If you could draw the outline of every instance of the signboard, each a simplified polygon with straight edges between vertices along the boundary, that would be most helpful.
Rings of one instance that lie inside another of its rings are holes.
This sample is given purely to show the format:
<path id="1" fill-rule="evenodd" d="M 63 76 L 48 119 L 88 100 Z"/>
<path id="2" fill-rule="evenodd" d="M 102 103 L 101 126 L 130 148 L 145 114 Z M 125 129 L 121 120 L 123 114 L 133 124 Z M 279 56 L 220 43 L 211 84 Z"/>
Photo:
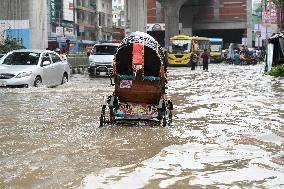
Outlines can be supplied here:
<path id="1" fill-rule="evenodd" d="M 277 10 L 276 6 L 271 0 L 267 0 L 266 6 L 266 10 L 263 13 L 262 18 L 264 23 L 278 24 L 277 23 Z"/>
<path id="2" fill-rule="evenodd" d="M 50 19 L 51 23 L 56 23 L 56 10 L 57 12 L 56 0 L 50 0 Z"/>
<path id="3" fill-rule="evenodd" d="M 59 36 L 63 36 L 64 35 L 64 31 L 63 27 L 56 27 L 56 35 Z"/>
<path id="4" fill-rule="evenodd" d="M 147 25 L 147 31 L 165 31 L 165 23 L 150 23 L 148 24 Z M 183 29 L 182 28 L 182 23 L 179 23 L 179 30 Z"/>
<path id="5" fill-rule="evenodd" d="M 57 37 L 49 36 L 48 37 L 48 42 L 56 42 L 57 41 Z"/>
<path id="6" fill-rule="evenodd" d="M 66 27 L 65 29 L 64 27 L 64 34 L 67 36 L 73 36 L 74 34 L 74 30 L 75 29 Z"/>
<path id="7" fill-rule="evenodd" d="M 242 45 L 247 46 L 247 38 L 242 38 Z"/>
<path id="8" fill-rule="evenodd" d="M 0 20 L 0 42 L 4 40 L 9 32 L 8 30 L 12 30 L 10 32 L 11 36 L 15 34 L 12 32 L 18 31 L 19 33 L 18 32 L 17 36 L 21 36 L 25 35 L 22 33 L 24 32 L 28 33 L 30 28 L 29 20 Z M 22 37 L 17 37 L 20 38 Z"/>
<path id="9" fill-rule="evenodd" d="M 262 38 L 259 36 L 255 38 L 255 47 L 262 47 Z"/>
<path id="10" fill-rule="evenodd" d="M 74 10 L 73 0 L 63 0 L 63 20 L 69 21 L 73 21 L 74 19 L 74 13 L 73 8 Z"/>

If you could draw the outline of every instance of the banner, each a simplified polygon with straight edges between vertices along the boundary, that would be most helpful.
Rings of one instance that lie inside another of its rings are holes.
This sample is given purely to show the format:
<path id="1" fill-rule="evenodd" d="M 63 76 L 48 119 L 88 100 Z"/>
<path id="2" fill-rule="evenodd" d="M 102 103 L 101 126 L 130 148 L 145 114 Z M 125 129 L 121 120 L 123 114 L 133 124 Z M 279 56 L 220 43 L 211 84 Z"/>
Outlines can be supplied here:
<path id="1" fill-rule="evenodd" d="M 266 8 L 264 12 L 263 13 L 262 18 L 264 23 L 277 24 L 278 19 L 277 14 L 277 8 L 276 6 L 272 1 L 268 0 L 266 3 Z"/>
<path id="2" fill-rule="evenodd" d="M 63 20 L 68 21 L 69 21 L 73 22 L 74 18 L 74 14 L 73 9 L 74 9 L 73 0 L 63 0 Z"/>
<path id="3" fill-rule="evenodd" d="M 56 10 L 57 12 L 56 0 L 50 0 L 50 19 L 51 23 L 56 23 Z"/>

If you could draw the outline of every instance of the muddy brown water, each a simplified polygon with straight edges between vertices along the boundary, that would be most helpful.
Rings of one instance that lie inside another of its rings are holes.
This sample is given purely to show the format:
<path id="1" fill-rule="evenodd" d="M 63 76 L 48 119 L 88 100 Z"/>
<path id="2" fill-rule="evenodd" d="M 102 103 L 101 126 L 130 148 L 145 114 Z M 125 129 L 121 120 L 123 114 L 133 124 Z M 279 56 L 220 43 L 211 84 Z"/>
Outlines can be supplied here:
<path id="1" fill-rule="evenodd" d="M 112 93 L 113 89 L 108 78 L 91 78 L 87 75 L 73 75 L 68 84 L 54 88 L 0 89 L 0 188 L 104 188 L 122 189 L 129 188 L 133 189 L 140 188 L 150 189 L 163 188 L 177 189 L 184 188 L 284 188 L 284 79 L 271 77 L 263 75 L 263 64 L 252 66 L 239 66 L 220 64 L 209 66 L 209 72 L 204 72 L 200 69 L 193 71 L 188 68 L 169 68 L 169 84 L 168 95 L 174 102 L 173 118 L 174 122 L 170 127 L 128 126 L 107 126 L 99 129 L 100 106 L 104 96 Z"/>

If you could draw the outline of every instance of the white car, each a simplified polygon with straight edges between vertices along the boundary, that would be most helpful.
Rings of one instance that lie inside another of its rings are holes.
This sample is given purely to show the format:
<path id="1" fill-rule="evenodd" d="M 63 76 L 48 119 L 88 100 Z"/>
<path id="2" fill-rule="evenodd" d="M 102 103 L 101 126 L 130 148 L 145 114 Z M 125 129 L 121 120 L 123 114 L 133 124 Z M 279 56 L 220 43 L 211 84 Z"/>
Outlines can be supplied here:
<path id="1" fill-rule="evenodd" d="M 106 75 L 110 75 L 112 73 L 113 67 L 112 69 L 112 64 L 114 56 L 114 54 L 120 44 L 118 43 L 101 43 L 103 44 L 98 44 L 94 45 L 94 46 L 89 57 L 89 59 L 90 65 L 88 69 L 89 75 L 93 76 L 100 75 L 103 73 Z"/>
<path id="2" fill-rule="evenodd" d="M 62 59 L 60 55 L 53 51 L 45 50 L 23 49 L 19 50 L 15 50 L 8 53 L 0 59 L 0 87 L 29 87 L 33 86 L 37 87 L 41 85 L 48 86 L 56 86 L 68 82 L 70 75 L 70 69 L 69 65 L 66 61 Z"/>

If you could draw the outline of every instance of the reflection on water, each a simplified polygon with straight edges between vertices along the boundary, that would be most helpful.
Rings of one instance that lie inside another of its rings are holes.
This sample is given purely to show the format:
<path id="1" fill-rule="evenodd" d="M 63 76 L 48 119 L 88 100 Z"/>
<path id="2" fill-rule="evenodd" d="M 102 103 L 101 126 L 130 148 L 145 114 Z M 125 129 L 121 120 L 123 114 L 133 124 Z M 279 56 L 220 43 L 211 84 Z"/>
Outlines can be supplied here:
<path id="1" fill-rule="evenodd" d="M 4 89 L 0 89 L 0 188 L 153 188 L 284 188 L 284 151 L 283 147 L 284 135 L 284 80 L 263 75 L 263 65 L 249 66 L 219 65 L 210 65 L 208 73 L 198 69 L 194 71 L 186 68 L 169 68 L 169 85 L 168 94 L 174 102 L 174 124 L 170 127 L 134 127 L 112 126 L 98 128 L 98 118 L 103 97 L 112 93 L 113 89 L 108 78 L 90 78 L 86 75 L 74 75 L 68 84 L 54 88 Z"/>

